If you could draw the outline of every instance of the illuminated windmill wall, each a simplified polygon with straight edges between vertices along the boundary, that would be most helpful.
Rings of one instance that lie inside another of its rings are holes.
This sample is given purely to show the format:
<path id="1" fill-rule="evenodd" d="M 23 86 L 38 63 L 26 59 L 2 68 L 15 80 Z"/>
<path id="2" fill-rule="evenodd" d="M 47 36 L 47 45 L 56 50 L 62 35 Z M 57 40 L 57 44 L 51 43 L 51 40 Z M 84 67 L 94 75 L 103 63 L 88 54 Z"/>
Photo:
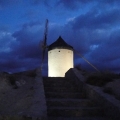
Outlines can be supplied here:
<path id="1" fill-rule="evenodd" d="M 73 47 L 69 45 L 60 37 L 55 41 L 55 42 L 50 45 L 49 44 L 48 51 L 48 77 L 64 77 L 66 72 L 71 68 L 73 68 Z"/>

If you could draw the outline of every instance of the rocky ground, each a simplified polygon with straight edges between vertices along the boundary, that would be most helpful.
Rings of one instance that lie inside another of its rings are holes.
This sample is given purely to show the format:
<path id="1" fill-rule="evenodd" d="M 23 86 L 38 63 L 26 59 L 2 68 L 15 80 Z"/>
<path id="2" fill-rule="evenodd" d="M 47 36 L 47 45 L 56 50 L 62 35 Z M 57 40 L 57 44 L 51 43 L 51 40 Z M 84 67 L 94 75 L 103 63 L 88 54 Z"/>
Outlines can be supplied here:
<path id="1" fill-rule="evenodd" d="M 0 114 L 3 115 L 24 115 L 24 113 L 28 112 L 30 108 L 32 103 L 34 90 L 33 86 L 35 77 L 35 70 L 31 71 L 24 72 L 13 74 L 9 74 L 4 72 L 0 73 Z"/>

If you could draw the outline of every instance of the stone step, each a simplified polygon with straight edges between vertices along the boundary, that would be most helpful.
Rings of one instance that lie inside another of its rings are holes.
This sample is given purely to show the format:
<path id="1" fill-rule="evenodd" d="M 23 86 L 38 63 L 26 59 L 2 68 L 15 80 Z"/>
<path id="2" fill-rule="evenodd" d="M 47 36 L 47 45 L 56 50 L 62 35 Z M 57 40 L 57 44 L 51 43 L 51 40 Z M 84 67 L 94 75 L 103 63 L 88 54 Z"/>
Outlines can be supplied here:
<path id="1" fill-rule="evenodd" d="M 64 77 L 43 77 L 44 80 L 63 80 L 67 78 Z"/>
<path id="2" fill-rule="evenodd" d="M 49 107 L 53 106 L 51 107 L 57 107 L 55 106 L 60 107 L 64 107 L 62 106 L 67 107 L 79 107 L 77 106 L 82 107 L 90 107 L 97 106 L 97 104 L 92 101 L 88 99 L 47 99 L 46 102 L 47 102 L 47 106 Z"/>
<path id="3" fill-rule="evenodd" d="M 49 117 L 48 120 L 112 120 L 112 119 L 104 117 Z"/>
<path id="4" fill-rule="evenodd" d="M 45 87 L 60 87 L 64 86 L 64 87 L 68 86 L 72 87 L 75 86 L 73 83 L 69 82 L 65 81 L 67 82 L 62 82 L 58 81 L 60 82 L 43 82 Z"/>
<path id="5" fill-rule="evenodd" d="M 45 92 L 46 99 L 47 98 L 76 98 L 77 99 L 86 98 L 86 95 L 83 93 L 76 93 L 64 92 L 65 93 L 61 92 Z"/>
<path id="6" fill-rule="evenodd" d="M 55 85 L 59 84 L 57 85 L 62 84 L 60 85 L 69 84 L 73 84 L 71 85 L 76 84 L 74 83 L 70 80 L 64 77 L 65 78 L 57 77 L 54 78 L 53 76 L 52 78 L 50 77 L 46 78 L 43 78 L 43 82 L 45 85 L 50 84 L 57 84 Z"/>
<path id="7" fill-rule="evenodd" d="M 65 77 L 43 77 L 43 81 L 47 83 L 50 82 L 57 82 L 55 81 L 59 82 L 63 82 L 67 80 Z"/>
<path id="8" fill-rule="evenodd" d="M 44 87 L 44 89 L 47 93 L 47 91 L 52 92 L 82 92 L 82 90 L 79 90 L 75 87 L 71 87 L 67 88 L 69 87 L 65 87 L 61 86 L 63 87 Z"/>
<path id="9" fill-rule="evenodd" d="M 43 86 L 48 87 L 63 87 L 64 86 L 65 87 L 70 86 L 71 87 L 75 86 L 75 85 L 69 82 L 60 83 L 56 83 L 50 82 L 52 83 L 48 82 L 43 84 L 45 85 Z"/>
<path id="10" fill-rule="evenodd" d="M 50 77 L 44 78 L 43 76 L 43 81 L 48 82 L 54 82 L 55 84 L 56 81 L 60 82 L 64 82 L 63 83 L 67 81 L 72 81 L 70 79 L 63 77 Z"/>
<path id="11" fill-rule="evenodd" d="M 48 116 L 61 117 L 92 117 L 96 116 L 103 117 L 104 115 L 103 109 L 98 107 L 52 107 L 48 108 Z"/>

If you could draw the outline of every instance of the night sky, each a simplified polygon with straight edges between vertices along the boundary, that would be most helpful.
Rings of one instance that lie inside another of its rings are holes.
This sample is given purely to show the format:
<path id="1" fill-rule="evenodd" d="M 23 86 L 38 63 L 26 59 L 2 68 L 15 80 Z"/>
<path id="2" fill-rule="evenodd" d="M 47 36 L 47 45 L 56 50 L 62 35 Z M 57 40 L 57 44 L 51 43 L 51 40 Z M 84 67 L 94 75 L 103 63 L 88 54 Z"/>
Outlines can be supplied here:
<path id="1" fill-rule="evenodd" d="M 41 62 L 41 50 L 39 46 L 41 40 L 43 40 L 45 25 L 46 17 L 49 21 L 48 30 L 48 39 L 47 44 L 49 45 L 55 41 L 61 35 L 64 40 L 69 44 L 73 46 L 81 54 L 101 71 L 109 71 L 120 72 L 120 0 L 0 0 L 0 71 L 12 72 L 16 72 L 33 69 L 39 67 Z M 80 64 L 83 69 L 89 70 L 93 70 L 85 61 L 76 55 L 75 55 L 74 59 L 75 65 Z M 43 71 L 46 72 L 47 70 L 47 52 L 46 57 L 44 62 Z"/>

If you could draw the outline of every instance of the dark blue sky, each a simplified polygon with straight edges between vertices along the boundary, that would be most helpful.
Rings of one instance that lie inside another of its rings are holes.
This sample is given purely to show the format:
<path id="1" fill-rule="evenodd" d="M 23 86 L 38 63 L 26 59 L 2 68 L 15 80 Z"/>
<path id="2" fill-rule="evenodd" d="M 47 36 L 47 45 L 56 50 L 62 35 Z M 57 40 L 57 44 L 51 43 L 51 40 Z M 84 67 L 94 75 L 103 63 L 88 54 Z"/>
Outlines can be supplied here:
<path id="1" fill-rule="evenodd" d="M 55 41 L 60 35 L 67 43 L 71 45 L 100 70 L 107 70 L 116 72 L 120 72 L 120 6 L 120 0 L 0 0 L 0 71 L 15 72 L 31 69 L 35 68 L 40 66 L 41 58 L 41 50 L 39 47 L 40 40 L 43 40 L 43 36 L 45 23 L 46 18 L 49 19 L 48 35 L 48 45 Z M 87 69 L 92 68 L 83 60 L 75 55 L 75 64 L 81 64 L 82 68 Z M 44 71 L 48 70 L 47 69 L 47 58 L 46 56 L 44 67 Z"/>

